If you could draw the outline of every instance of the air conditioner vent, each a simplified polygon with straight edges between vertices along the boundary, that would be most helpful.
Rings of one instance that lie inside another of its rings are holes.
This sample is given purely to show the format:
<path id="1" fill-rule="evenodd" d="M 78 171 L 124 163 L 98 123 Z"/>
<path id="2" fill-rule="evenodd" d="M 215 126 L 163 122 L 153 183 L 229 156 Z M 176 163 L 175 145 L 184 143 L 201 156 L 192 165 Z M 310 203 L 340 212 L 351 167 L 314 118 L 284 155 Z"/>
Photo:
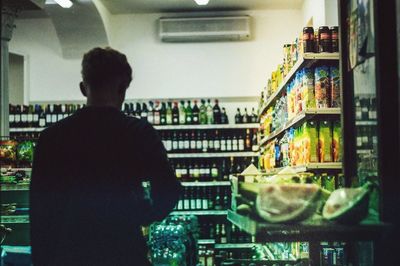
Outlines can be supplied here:
<path id="1" fill-rule="evenodd" d="M 210 17 L 188 18 L 160 18 L 160 36 L 161 40 L 169 42 L 176 41 L 174 42 L 185 41 L 212 41 L 235 40 L 245 40 L 250 38 L 250 16 L 240 16 L 238 17 Z"/>

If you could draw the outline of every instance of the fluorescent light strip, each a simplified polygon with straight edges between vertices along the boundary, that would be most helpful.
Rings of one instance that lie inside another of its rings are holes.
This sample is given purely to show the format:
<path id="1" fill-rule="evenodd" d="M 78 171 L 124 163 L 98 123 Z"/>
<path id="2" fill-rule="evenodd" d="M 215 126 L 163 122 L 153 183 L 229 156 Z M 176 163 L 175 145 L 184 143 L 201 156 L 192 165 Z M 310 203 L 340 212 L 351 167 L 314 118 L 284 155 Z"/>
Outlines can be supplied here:
<path id="1" fill-rule="evenodd" d="M 65 8 L 69 8 L 74 4 L 69 0 L 53 0 L 56 2 L 62 7 Z"/>
<path id="2" fill-rule="evenodd" d="M 207 5 L 209 2 L 209 0 L 194 0 L 197 4 L 198 5 Z"/>

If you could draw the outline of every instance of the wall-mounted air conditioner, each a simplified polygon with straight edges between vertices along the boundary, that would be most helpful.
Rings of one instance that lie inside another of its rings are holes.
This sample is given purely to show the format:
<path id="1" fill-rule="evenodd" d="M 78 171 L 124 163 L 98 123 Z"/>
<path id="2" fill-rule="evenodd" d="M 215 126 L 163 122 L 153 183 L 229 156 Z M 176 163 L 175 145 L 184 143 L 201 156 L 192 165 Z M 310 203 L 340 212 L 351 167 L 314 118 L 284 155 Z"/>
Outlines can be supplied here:
<path id="1" fill-rule="evenodd" d="M 185 18 L 159 18 L 159 35 L 162 41 L 167 42 L 196 42 L 219 41 L 238 41 L 250 39 L 250 16 L 229 16 L 225 17 L 207 17 Z"/>

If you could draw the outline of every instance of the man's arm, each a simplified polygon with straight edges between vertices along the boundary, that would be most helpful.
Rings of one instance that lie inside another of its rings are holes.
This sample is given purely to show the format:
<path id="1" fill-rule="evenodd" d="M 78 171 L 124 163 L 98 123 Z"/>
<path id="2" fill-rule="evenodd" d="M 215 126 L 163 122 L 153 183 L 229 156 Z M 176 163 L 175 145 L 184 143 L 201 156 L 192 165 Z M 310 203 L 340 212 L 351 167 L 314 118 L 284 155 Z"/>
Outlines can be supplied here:
<path id="1" fill-rule="evenodd" d="M 145 147 L 143 150 L 143 165 L 142 167 L 143 171 L 142 175 L 150 180 L 151 188 L 151 192 L 152 206 L 145 218 L 145 223 L 150 223 L 155 221 L 164 219 L 172 210 L 176 204 L 182 192 L 182 187 L 180 183 L 176 178 L 175 173 L 171 166 L 167 156 L 167 153 L 159 136 L 155 129 L 149 124 L 149 123 L 145 123 L 143 130 L 143 144 Z"/>
<path id="2" fill-rule="evenodd" d="M 47 183 L 49 176 L 47 166 L 49 163 L 46 152 L 46 145 L 44 134 L 42 134 L 39 140 L 35 150 L 32 173 L 30 187 L 30 232 L 32 252 L 32 260 L 34 265 L 45 265 L 50 255 L 49 250 L 51 246 L 49 231 L 50 213 L 51 209 L 48 205 L 50 201 L 47 196 L 52 193 L 49 189 Z"/>

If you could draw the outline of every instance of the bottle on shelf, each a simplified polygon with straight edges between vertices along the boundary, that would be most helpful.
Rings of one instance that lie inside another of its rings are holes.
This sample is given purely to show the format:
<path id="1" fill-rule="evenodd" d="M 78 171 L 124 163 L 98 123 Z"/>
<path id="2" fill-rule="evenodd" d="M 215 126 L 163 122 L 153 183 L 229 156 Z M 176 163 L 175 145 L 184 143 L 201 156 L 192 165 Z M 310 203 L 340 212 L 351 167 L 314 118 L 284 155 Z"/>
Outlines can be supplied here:
<path id="1" fill-rule="evenodd" d="M 240 112 L 240 108 L 237 108 L 237 111 L 235 115 L 235 124 L 241 124 L 242 122 L 242 116 Z"/>
<path id="2" fill-rule="evenodd" d="M 228 116 L 227 115 L 226 110 L 223 106 L 222 108 L 221 115 L 221 124 L 229 124 Z"/>
<path id="3" fill-rule="evenodd" d="M 207 101 L 207 124 L 214 124 L 214 120 L 213 107 L 211 105 L 211 101 L 209 98 Z"/>
<path id="4" fill-rule="evenodd" d="M 166 123 L 167 125 L 171 125 L 172 123 L 172 103 L 170 102 L 168 102 L 166 110 Z"/>
<path id="5" fill-rule="evenodd" d="M 180 100 L 179 113 L 179 124 L 183 125 L 186 124 L 186 110 L 185 105 L 183 99 L 181 102 Z"/>
<path id="6" fill-rule="evenodd" d="M 205 104 L 205 100 L 203 99 L 202 98 L 199 112 L 199 120 L 200 124 L 205 125 L 203 124 L 207 124 L 207 108 Z"/>
<path id="7" fill-rule="evenodd" d="M 148 118 L 148 111 L 147 104 L 145 103 L 143 103 L 142 106 L 141 114 L 140 115 L 141 119 L 145 120 L 146 122 Z"/>
<path id="8" fill-rule="evenodd" d="M 254 106 L 252 109 L 251 119 L 251 123 L 257 123 L 258 117 L 257 113 L 256 112 Z"/>
<path id="9" fill-rule="evenodd" d="M 141 117 L 142 110 L 141 109 L 141 105 L 138 101 L 136 104 L 136 107 L 134 115 L 136 118 L 140 119 Z"/>
<path id="10" fill-rule="evenodd" d="M 199 124 L 200 122 L 200 112 L 199 108 L 197 104 L 197 100 L 194 100 L 194 105 L 192 109 L 192 123 L 195 124 Z"/>
<path id="11" fill-rule="evenodd" d="M 161 110 L 160 101 L 156 101 L 155 104 L 153 111 L 154 115 L 154 124 L 156 125 L 160 125 L 161 123 Z"/>
<path id="12" fill-rule="evenodd" d="M 187 101 L 187 105 L 185 110 L 186 124 L 191 125 L 189 124 L 193 124 L 193 114 L 192 110 L 191 103 L 190 101 Z"/>
<path id="13" fill-rule="evenodd" d="M 148 121 L 150 124 L 154 124 L 154 103 L 151 101 L 149 101 L 148 118 L 147 116 Z"/>
<path id="14" fill-rule="evenodd" d="M 179 113 L 178 102 L 174 102 L 174 106 L 172 110 L 172 124 L 174 125 L 178 125 L 180 121 Z"/>
<path id="15" fill-rule="evenodd" d="M 166 113 L 166 109 L 165 102 L 162 102 L 161 105 L 161 107 L 159 111 L 160 113 L 160 125 L 165 125 L 167 124 Z"/>
<path id="16" fill-rule="evenodd" d="M 217 124 L 221 124 L 221 110 L 219 106 L 219 101 L 217 100 L 215 100 L 215 104 L 213 108 L 213 115 L 214 123 Z"/>

